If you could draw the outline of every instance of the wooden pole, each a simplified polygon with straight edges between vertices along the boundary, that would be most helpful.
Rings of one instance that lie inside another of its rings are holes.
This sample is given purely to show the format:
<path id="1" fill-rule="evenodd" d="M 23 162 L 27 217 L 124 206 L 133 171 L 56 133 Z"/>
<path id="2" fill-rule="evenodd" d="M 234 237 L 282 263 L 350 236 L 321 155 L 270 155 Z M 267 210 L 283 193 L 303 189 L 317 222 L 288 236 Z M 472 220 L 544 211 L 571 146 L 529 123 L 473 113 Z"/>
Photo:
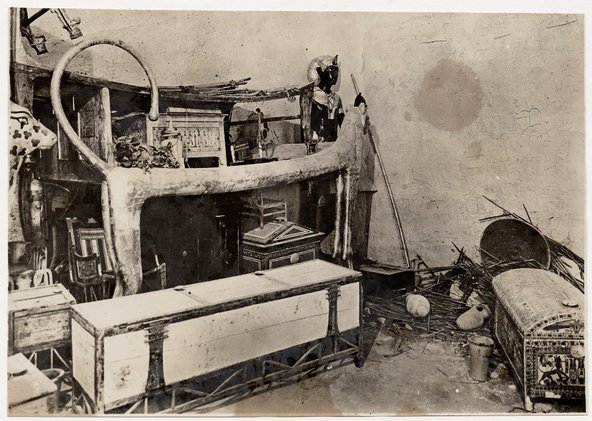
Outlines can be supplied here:
<path id="1" fill-rule="evenodd" d="M 385 182 L 391 206 L 397 226 L 402 247 L 402 251 L 408 268 L 411 268 L 408 251 L 404 234 L 398 211 L 397 207 L 387 174 L 385 168 L 383 160 L 377 145 L 373 137 L 369 124 L 368 125 L 368 135 L 377 157 L 383 178 Z M 354 75 L 351 74 L 352 82 L 357 96 L 360 93 Z"/>

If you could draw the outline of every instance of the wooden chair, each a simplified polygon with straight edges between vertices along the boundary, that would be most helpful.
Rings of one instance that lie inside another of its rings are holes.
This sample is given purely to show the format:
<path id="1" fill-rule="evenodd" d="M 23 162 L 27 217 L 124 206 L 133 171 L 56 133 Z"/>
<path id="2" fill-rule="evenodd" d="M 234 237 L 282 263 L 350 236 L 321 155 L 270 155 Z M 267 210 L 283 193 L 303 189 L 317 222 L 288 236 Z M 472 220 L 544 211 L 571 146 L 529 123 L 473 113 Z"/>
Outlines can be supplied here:
<path id="1" fill-rule="evenodd" d="M 51 269 L 46 268 L 44 269 L 40 269 L 35 271 L 33 275 L 33 286 L 35 287 L 53 285 L 54 281 L 53 280 L 53 274 Z"/>
<path id="2" fill-rule="evenodd" d="M 108 284 L 101 271 L 101 266 L 99 257 L 94 253 L 88 256 L 83 256 L 76 254 L 74 258 L 74 267 L 75 279 L 71 279 L 72 285 L 82 293 L 79 297 L 79 302 L 87 302 L 100 300 L 109 298 Z"/>
<path id="3" fill-rule="evenodd" d="M 68 256 L 70 281 L 74 288 L 79 290 L 80 299 L 85 301 L 109 298 L 115 281 L 113 266 L 107 252 L 104 230 L 96 222 L 86 223 L 77 218 L 66 218 L 68 233 Z"/>
<path id="4" fill-rule="evenodd" d="M 34 272 L 33 277 L 33 287 L 52 285 L 53 283 L 53 274 L 52 270 L 48 268 L 47 261 L 47 248 L 43 246 L 33 246 L 31 249 L 31 261 L 33 268 Z"/>
<path id="5" fill-rule="evenodd" d="M 31 249 L 31 261 L 33 265 L 33 270 L 47 269 L 47 248 L 39 246 L 33 246 Z"/>
<path id="6" fill-rule="evenodd" d="M 89 272 L 86 277 L 85 282 L 103 282 L 106 289 L 98 288 L 104 292 L 101 299 L 110 298 L 115 281 L 114 267 L 107 253 L 104 230 L 97 222 L 85 224 L 77 218 L 66 218 L 68 231 L 70 274 L 70 280 L 74 286 L 82 289 L 83 299 L 85 289 L 89 289 L 88 285 L 84 287 L 80 284 L 79 262 L 88 265 L 90 260 L 85 260 L 80 258 L 95 255 L 99 263 L 98 272 L 94 274 L 94 279 Z M 142 273 L 143 281 L 148 290 L 166 289 L 166 262 L 160 262 L 154 246 L 150 246 L 148 250 L 155 262 L 155 267 Z M 98 294 L 90 294 L 85 295 L 90 298 L 99 298 Z M 156 277 L 156 287 L 149 279 Z M 92 289 L 97 290 L 97 285 L 93 285 Z"/>

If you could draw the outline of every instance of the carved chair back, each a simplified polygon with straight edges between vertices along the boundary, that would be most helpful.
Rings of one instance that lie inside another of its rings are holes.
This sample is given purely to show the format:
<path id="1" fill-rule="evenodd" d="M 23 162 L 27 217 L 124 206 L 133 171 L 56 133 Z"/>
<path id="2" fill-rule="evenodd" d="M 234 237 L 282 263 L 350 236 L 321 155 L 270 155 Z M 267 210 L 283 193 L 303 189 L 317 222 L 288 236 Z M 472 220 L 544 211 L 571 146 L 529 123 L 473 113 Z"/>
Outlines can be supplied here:
<path id="1" fill-rule="evenodd" d="M 74 286 L 82 289 L 82 300 L 87 301 L 108 298 L 109 281 L 114 280 L 113 267 L 108 255 L 104 230 L 96 223 L 85 223 L 77 218 L 66 218 L 68 233 L 68 255 L 70 270 L 70 281 Z"/>

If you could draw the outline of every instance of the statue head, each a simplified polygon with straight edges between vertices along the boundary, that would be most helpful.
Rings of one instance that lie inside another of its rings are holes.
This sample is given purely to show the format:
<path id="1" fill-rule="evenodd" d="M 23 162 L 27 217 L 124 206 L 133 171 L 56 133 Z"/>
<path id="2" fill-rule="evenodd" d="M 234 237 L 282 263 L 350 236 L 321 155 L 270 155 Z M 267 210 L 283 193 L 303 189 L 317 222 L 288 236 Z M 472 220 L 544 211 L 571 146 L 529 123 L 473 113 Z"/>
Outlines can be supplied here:
<path id="1" fill-rule="evenodd" d="M 308 69 L 308 80 L 321 88 L 326 87 L 330 88 L 332 86 L 336 84 L 339 74 L 338 56 L 322 55 L 324 56 L 319 56 L 312 60 Z"/>

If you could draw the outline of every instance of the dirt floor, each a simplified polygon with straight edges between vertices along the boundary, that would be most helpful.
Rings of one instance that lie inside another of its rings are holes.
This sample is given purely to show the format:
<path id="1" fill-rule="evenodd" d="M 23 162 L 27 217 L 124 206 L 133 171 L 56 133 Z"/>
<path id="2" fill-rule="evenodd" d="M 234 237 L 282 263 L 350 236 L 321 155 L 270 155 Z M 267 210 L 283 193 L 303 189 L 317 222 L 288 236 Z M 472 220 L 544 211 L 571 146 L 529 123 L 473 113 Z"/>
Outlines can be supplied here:
<path id="1" fill-rule="evenodd" d="M 313 378 L 291 385 L 266 392 L 239 402 L 188 413 L 218 416 L 293 416 L 410 415 L 505 414 L 525 414 L 522 400 L 512 378 L 497 352 L 493 355 L 490 373 L 496 373 L 486 382 L 477 382 L 469 376 L 468 344 L 463 342 L 452 342 L 437 340 L 411 332 L 400 339 L 381 332 L 377 335 L 363 368 L 356 368 L 353 364 L 329 370 Z M 535 412 L 571 413 L 584 411 L 583 405 L 566 405 L 551 402 L 535 404 Z"/>
<path id="2" fill-rule="evenodd" d="M 400 346 L 399 353 L 395 355 L 393 349 L 396 342 L 393 337 L 381 334 L 377 338 L 363 368 L 357 368 L 352 364 L 327 371 L 314 378 L 244 400 L 238 403 L 215 409 L 210 414 L 215 415 L 258 416 L 293 416 L 390 415 L 467 414 L 481 413 L 486 414 L 511 412 L 514 407 L 522 407 L 522 401 L 506 370 L 501 377 L 481 383 L 470 378 L 467 351 L 461 344 L 427 340 L 420 337 L 410 337 Z"/>

